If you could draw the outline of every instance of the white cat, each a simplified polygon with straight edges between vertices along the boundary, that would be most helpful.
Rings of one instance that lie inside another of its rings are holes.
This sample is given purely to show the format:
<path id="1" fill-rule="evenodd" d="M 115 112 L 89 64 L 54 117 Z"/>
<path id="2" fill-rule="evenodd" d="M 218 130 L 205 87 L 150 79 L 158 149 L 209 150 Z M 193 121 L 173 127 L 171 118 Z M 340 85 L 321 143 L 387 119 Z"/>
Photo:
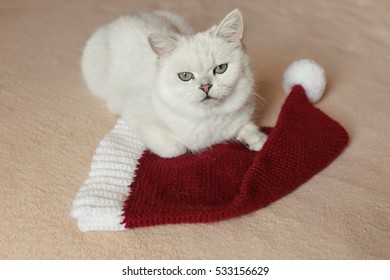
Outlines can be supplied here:
<path id="1" fill-rule="evenodd" d="M 188 151 L 199 152 L 215 144 L 234 138 L 244 143 L 252 150 L 259 151 L 267 138 L 251 120 L 255 105 L 254 94 L 254 80 L 250 61 L 241 42 L 243 31 L 243 19 L 239 10 L 234 10 L 225 17 L 220 24 L 204 32 L 195 34 L 187 23 L 181 18 L 171 13 L 162 11 L 135 14 L 120 18 L 96 31 L 86 45 L 82 59 L 82 71 L 87 84 L 92 93 L 106 100 L 109 108 L 113 113 L 121 115 L 128 125 L 144 142 L 149 149 L 160 156 L 169 158 L 184 154 Z"/>

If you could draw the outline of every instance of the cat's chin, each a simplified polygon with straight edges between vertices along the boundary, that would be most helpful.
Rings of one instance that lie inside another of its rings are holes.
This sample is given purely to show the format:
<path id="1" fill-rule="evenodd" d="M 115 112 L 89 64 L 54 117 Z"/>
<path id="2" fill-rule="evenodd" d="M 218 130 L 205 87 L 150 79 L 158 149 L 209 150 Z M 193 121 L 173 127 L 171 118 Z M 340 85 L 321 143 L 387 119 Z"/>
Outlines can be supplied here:
<path id="1" fill-rule="evenodd" d="M 225 102 L 229 95 L 221 95 L 217 96 L 207 95 L 207 96 L 203 98 L 203 99 L 199 101 L 201 104 L 216 105 L 223 105 L 224 101 Z"/>
<path id="2" fill-rule="evenodd" d="M 203 103 L 218 102 L 218 98 L 209 96 L 207 96 L 199 102 Z"/>
<path id="3" fill-rule="evenodd" d="M 224 101 L 219 98 L 213 97 L 207 97 L 202 100 L 201 100 L 199 105 L 204 107 L 208 109 L 216 109 L 221 106 L 223 102 Z"/>

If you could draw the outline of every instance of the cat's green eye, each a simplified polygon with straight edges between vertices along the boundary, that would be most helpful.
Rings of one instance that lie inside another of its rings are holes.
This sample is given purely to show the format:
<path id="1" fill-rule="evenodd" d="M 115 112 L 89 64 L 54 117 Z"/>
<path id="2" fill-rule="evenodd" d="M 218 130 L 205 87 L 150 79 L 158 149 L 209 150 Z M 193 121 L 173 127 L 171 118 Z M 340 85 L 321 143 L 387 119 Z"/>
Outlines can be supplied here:
<path id="1" fill-rule="evenodd" d="M 219 65 L 218 66 L 214 68 L 213 73 L 214 71 L 214 75 L 216 74 L 220 74 L 224 73 L 227 70 L 228 64 L 226 63 Z"/>
<path id="2" fill-rule="evenodd" d="M 182 72 L 178 74 L 178 76 L 180 79 L 180 80 L 184 81 L 188 81 L 194 78 L 194 75 L 192 73 L 188 72 Z"/>

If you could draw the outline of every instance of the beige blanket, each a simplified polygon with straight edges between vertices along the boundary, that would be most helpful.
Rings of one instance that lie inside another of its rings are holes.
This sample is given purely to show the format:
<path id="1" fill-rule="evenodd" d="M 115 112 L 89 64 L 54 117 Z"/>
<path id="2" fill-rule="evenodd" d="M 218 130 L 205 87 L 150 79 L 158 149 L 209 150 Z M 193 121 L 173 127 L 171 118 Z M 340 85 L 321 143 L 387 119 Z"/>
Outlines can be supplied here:
<path id="1" fill-rule="evenodd" d="M 100 1 L 2 0 L 0 4 L 0 163 L 1 174 L 0 185 L 0 258 L 7 259 L 229 259 L 390 259 L 390 81 L 389 77 L 390 69 L 390 2 L 369 0 L 319 1 L 304 0 L 294 1 L 168 1 Z M 350 144 L 340 157 L 326 169 L 292 193 L 266 208 L 249 215 L 212 224 L 169 225 L 136 229 L 123 232 L 95 232 L 81 233 L 76 226 L 76 221 L 69 216 L 73 200 L 88 174 L 92 155 L 101 138 L 113 128 L 117 118 L 109 113 L 103 102 L 90 95 L 81 78 L 79 59 L 86 40 L 96 28 L 125 13 L 158 9 L 168 9 L 182 15 L 198 30 L 202 30 L 221 19 L 239 5 L 245 21 L 245 41 L 255 69 L 259 92 L 267 101 L 259 105 L 257 123 L 273 126 L 284 98 L 281 85 L 282 73 L 288 64 L 297 58 L 311 58 L 321 63 L 327 72 L 328 85 L 326 96 L 316 105 L 342 124 L 350 134 Z"/>

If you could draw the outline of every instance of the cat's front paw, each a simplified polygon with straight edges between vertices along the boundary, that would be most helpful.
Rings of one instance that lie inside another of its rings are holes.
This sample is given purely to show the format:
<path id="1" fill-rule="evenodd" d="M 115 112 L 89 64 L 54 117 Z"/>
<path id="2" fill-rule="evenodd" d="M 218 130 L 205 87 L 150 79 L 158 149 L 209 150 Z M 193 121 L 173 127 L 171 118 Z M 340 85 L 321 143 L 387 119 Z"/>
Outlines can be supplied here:
<path id="1" fill-rule="evenodd" d="M 173 158 L 187 153 L 187 147 L 182 144 L 173 137 L 171 135 L 168 131 L 159 127 L 155 126 L 153 127 L 145 127 L 142 131 L 142 138 L 148 149 L 159 156 L 165 158 Z"/>
<path id="2" fill-rule="evenodd" d="M 172 158 L 177 157 L 181 155 L 186 154 L 188 150 L 187 149 L 185 146 L 179 143 L 172 143 L 171 145 L 164 147 L 158 148 L 160 149 L 156 150 L 152 151 L 161 157 L 166 158 Z"/>
<path id="3" fill-rule="evenodd" d="M 263 146 L 267 139 L 267 135 L 261 132 L 258 127 L 254 124 L 253 123 L 249 123 L 247 124 L 241 128 L 237 135 L 237 140 L 241 142 L 246 145 L 251 150 L 255 151 L 259 151 Z"/>
<path id="4" fill-rule="evenodd" d="M 249 149 L 255 151 L 260 151 L 267 139 L 267 135 L 261 132 L 257 133 L 259 134 L 253 135 L 247 140 L 246 144 L 247 144 Z"/>

